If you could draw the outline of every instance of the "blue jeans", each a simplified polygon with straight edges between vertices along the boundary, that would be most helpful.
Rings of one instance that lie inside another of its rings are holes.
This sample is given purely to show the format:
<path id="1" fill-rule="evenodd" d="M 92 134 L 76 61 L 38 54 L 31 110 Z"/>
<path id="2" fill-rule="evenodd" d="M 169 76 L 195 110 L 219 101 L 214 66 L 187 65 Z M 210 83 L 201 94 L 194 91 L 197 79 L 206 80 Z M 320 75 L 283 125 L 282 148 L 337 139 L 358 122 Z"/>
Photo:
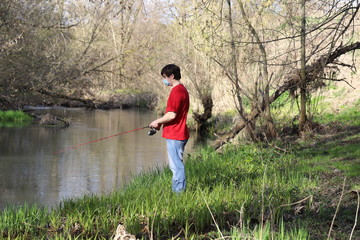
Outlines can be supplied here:
<path id="1" fill-rule="evenodd" d="M 167 145 L 167 149 L 169 161 L 169 166 L 173 174 L 172 181 L 172 190 L 175 192 L 181 192 L 185 191 L 186 187 L 186 182 L 185 169 L 183 161 L 183 154 L 185 146 L 188 140 L 178 140 L 166 139 Z"/>

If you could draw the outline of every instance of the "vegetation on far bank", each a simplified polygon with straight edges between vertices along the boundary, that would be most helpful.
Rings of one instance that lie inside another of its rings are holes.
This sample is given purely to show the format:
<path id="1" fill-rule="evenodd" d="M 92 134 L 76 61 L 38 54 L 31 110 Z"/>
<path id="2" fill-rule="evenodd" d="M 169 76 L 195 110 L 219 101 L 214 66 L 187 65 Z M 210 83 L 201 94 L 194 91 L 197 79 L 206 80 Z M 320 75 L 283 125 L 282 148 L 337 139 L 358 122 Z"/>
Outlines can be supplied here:
<path id="1" fill-rule="evenodd" d="M 32 119 L 33 118 L 29 115 L 21 111 L 16 111 L 10 110 L 8 111 L 0 111 L 0 127 L 18 127 L 25 126 L 31 123 Z"/>
<path id="2" fill-rule="evenodd" d="M 229 146 L 220 154 L 209 148 L 205 147 L 187 157 L 186 164 L 188 187 L 185 193 L 178 195 L 171 192 L 171 173 L 169 169 L 158 170 L 135 177 L 132 182 L 117 191 L 105 196 L 86 196 L 82 198 L 66 200 L 58 207 L 50 211 L 37 206 L 8 207 L 0 213 L 0 238 L 9 239 L 111 239 L 118 224 L 123 224 L 129 232 L 142 239 L 167 239 L 171 238 L 200 239 L 231 237 L 237 239 L 326 239 L 329 235 L 331 239 L 360 239 L 359 225 L 355 225 L 357 216 L 358 200 L 360 161 L 360 125 L 332 124 L 321 124 L 327 130 L 316 132 L 306 141 L 298 139 L 291 142 L 281 141 L 270 145 L 256 144 Z M 344 116 L 358 114 L 355 108 L 351 113 L 345 111 Z"/>

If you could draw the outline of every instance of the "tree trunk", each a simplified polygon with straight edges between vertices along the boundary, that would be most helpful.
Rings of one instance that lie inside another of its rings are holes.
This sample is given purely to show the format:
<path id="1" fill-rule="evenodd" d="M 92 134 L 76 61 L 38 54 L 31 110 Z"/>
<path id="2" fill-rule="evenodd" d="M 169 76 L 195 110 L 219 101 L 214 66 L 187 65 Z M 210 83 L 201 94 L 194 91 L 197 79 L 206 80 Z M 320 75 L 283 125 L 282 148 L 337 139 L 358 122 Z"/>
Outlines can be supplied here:
<path id="1" fill-rule="evenodd" d="M 194 112 L 193 115 L 194 120 L 197 122 L 197 132 L 199 136 L 201 136 L 205 135 L 207 129 L 205 123 L 206 125 L 207 120 L 211 118 L 212 114 L 213 104 L 213 100 L 211 96 L 212 95 L 205 95 L 204 97 L 203 95 L 201 100 L 204 110 L 205 111 L 201 114 Z"/>
<path id="2" fill-rule="evenodd" d="M 266 134 L 268 138 L 272 139 L 276 138 L 277 135 L 275 126 L 273 122 L 270 109 L 269 94 L 269 90 L 270 80 L 268 70 L 268 66 L 267 53 L 264 45 L 263 45 L 259 35 L 256 30 L 252 25 L 246 14 L 243 4 L 241 0 L 238 0 L 239 5 L 242 16 L 251 33 L 255 39 L 260 51 L 261 64 L 262 74 L 262 83 L 260 87 L 263 87 L 264 93 L 260 101 L 263 101 L 265 105 L 265 110 L 264 115 L 266 123 L 267 130 Z M 259 89 L 255 89 L 257 93 Z M 261 102 L 257 103 L 261 105 Z"/>
<path id="3" fill-rule="evenodd" d="M 254 138 L 254 134 L 252 133 L 253 129 L 250 125 L 254 122 L 246 120 L 248 119 L 248 118 L 243 106 L 242 98 L 241 94 L 242 94 L 238 72 L 237 58 L 237 54 L 234 34 L 234 30 L 232 16 L 232 11 L 231 0 L 227 0 L 228 6 L 228 17 L 230 34 L 231 54 L 231 62 L 232 72 L 228 76 L 230 79 L 234 88 L 235 105 L 237 106 L 237 110 L 241 119 L 241 122 L 244 122 L 248 134 L 247 134 L 252 140 L 256 140 Z"/>
<path id="4" fill-rule="evenodd" d="M 306 82 L 305 62 L 306 60 L 306 36 L 305 32 L 306 24 L 306 20 L 305 15 L 306 17 L 305 8 L 305 1 L 307 0 L 301 0 L 302 15 L 301 20 L 301 70 L 300 74 L 301 78 L 300 91 L 300 111 L 299 124 L 299 128 L 300 132 L 304 132 L 304 126 L 306 122 L 307 118 L 306 113 L 306 94 L 307 96 L 306 89 L 307 89 Z"/>

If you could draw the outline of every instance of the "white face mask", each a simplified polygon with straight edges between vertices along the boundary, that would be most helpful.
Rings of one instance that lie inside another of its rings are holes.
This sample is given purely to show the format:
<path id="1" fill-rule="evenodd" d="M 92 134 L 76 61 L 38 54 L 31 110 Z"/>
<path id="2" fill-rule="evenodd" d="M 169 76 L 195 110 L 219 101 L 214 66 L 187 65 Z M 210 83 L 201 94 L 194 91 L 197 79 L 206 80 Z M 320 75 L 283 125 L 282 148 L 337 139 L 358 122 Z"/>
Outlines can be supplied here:
<path id="1" fill-rule="evenodd" d="M 169 83 L 167 79 L 163 79 L 163 83 L 167 86 L 171 86 L 171 84 Z"/>

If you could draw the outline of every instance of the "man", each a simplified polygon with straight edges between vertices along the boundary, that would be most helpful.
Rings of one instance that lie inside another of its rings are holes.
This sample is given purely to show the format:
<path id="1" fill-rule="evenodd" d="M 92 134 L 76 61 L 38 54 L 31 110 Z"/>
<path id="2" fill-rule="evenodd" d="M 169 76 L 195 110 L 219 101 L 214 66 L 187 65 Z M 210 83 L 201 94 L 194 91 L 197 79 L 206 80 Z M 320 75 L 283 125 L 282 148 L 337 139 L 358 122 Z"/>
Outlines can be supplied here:
<path id="1" fill-rule="evenodd" d="M 163 124 L 163 130 L 162 137 L 166 139 L 169 164 L 171 170 L 173 174 L 172 181 L 172 190 L 177 193 L 185 191 L 186 187 L 186 181 L 185 170 L 183 162 L 183 152 L 186 144 L 189 138 L 189 132 L 186 124 L 189 107 L 189 95 L 187 90 L 182 83 L 180 83 L 181 76 L 180 69 L 176 64 L 168 64 L 161 71 L 161 76 L 164 78 L 163 81 L 166 86 L 171 86 L 171 91 L 167 103 L 165 115 L 153 121 L 149 126 L 159 130 Z"/>

